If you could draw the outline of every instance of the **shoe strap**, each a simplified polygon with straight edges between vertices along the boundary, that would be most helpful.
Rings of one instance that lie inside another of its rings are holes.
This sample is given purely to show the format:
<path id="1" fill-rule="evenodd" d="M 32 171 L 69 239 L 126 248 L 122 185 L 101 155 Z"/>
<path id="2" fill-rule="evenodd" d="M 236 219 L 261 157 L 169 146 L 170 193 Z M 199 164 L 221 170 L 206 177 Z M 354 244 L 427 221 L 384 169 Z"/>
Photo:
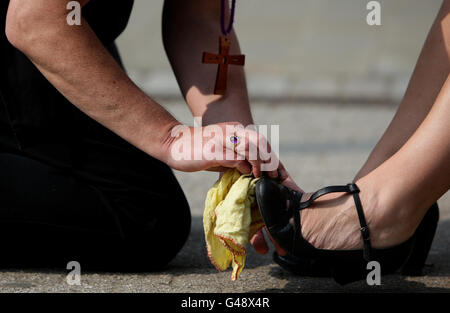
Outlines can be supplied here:
<path id="1" fill-rule="evenodd" d="M 355 183 L 350 183 L 350 184 L 338 186 L 329 186 L 321 189 L 312 194 L 308 200 L 299 203 L 298 208 L 297 206 L 298 211 L 302 210 L 308 207 L 316 200 L 324 195 L 331 193 L 343 192 L 350 193 L 354 196 L 353 197 L 359 221 L 361 227 L 360 230 L 363 241 L 363 256 L 366 261 L 371 261 L 372 257 L 372 251 L 370 237 L 370 233 L 365 217 L 359 195 L 360 190 Z M 299 211 L 298 214 L 294 214 L 294 216 L 299 215 Z"/>

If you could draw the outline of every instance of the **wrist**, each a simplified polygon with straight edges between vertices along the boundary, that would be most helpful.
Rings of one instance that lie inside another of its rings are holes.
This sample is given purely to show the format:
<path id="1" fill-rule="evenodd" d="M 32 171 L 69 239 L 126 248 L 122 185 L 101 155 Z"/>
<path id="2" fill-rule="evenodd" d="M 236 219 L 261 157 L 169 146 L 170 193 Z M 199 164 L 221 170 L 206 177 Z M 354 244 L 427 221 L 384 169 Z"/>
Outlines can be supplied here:
<path id="1" fill-rule="evenodd" d="M 182 124 L 177 121 L 174 121 L 167 125 L 164 129 L 162 133 L 160 138 L 159 149 L 158 157 L 157 158 L 166 164 L 173 168 L 173 163 L 174 159 L 172 153 L 173 145 L 176 140 L 181 136 L 182 136 L 184 131 L 189 130 L 191 127 Z"/>

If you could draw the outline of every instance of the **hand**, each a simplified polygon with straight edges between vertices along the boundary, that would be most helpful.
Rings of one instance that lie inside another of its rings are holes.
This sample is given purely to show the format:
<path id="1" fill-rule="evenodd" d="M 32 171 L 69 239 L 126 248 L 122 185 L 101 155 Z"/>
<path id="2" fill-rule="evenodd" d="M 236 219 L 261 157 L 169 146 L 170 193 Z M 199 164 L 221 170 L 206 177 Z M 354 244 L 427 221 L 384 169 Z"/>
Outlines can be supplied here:
<path id="1" fill-rule="evenodd" d="M 269 247 L 264 237 L 263 231 L 262 227 L 251 239 L 250 242 L 258 253 L 263 255 L 268 253 L 267 252 L 269 251 Z M 273 239 L 268 231 L 266 227 L 264 227 L 266 233 L 269 238 L 274 246 L 276 250 L 279 255 L 283 256 L 287 254 L 287 252 L 278 245 Z"/>
<path id="2" fill-rule="evenodd" d="M 246 174 L 251 173 L 256 177 L 261 176 L 262 171 L 267 172 L 268 176 L 275 178 L 279 176 L 282 178 L 289 176 L 275 154 L 271 149 L 265 137 L 253 130 L 249 129 L 245 129 L 238 123 L 221 123 L 200 127 L 190 127 L 182 125 L 176 126 L 172 131 L 170 142 L 167 146 L 166 155 L 166 163 L 173 168 L 182 171 L 191 172 L 205 170 L 224 172 L 227 168 L 236 168 L 242 173 Z M 239 142 L 236 146 L 230 141 L 230 137 L 235 135 L 240 138 Z M 269 169 L 264 171 L 264 166 Z"/>

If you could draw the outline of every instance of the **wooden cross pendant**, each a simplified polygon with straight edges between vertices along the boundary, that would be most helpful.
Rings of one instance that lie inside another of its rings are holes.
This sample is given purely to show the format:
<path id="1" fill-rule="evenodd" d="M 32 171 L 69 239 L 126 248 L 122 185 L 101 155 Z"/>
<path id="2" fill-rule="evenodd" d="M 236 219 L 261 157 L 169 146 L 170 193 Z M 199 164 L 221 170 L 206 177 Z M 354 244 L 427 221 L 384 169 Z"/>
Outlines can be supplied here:
<path id="1" fill-rule="evenodd" d="M 219 65 L 217 73 L 214 94 L 223 95 L 225 94 L 227 86 L 227 79 L 228 65 L 238 65 L 243 66 L 245 63 L 245 55 L 229 55 L 230 43 L 230 39 L 224 35 L 219 38 L 219 54 L 215 54 L 204 52 L 202 62 L 206 64 L 217 64 Z"/>

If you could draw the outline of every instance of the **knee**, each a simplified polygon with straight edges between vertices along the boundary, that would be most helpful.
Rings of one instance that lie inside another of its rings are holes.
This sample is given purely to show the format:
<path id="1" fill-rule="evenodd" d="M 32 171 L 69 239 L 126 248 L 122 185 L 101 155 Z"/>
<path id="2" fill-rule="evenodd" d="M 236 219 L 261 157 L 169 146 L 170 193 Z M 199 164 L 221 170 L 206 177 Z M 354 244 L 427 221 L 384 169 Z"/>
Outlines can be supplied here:
<path id="1" fill-rule="evenodd" d="M 155 223 L 150 229 L 144 231 L 136 238 L 131 238 L 127 241 L 132 255 L 134 255 L 135 262 L 134 264 L 136 268 L 141 268 L 144 270 L 158 270 L 165 267 L 176 257 L 188 240 L 191 228 L 191 217 L 189 205 L 184 197 L 174 197 L 169 205 L 157 209 L 164 210 L 161 215 L 159 213 Z"/>
<path id="2" fill-rule="evenodd" d="M 191 217 L 190 208 L 186 199 L 182 193 L 177 198 L 171 205 L 165 208 L 165 217 L 160 220 L 157 228 L 160 232 L 166 236 L 167 243 L 173 245 L 173 248 L 179 251 L 187 240 L 190 233 L 191 227 Z"/>

